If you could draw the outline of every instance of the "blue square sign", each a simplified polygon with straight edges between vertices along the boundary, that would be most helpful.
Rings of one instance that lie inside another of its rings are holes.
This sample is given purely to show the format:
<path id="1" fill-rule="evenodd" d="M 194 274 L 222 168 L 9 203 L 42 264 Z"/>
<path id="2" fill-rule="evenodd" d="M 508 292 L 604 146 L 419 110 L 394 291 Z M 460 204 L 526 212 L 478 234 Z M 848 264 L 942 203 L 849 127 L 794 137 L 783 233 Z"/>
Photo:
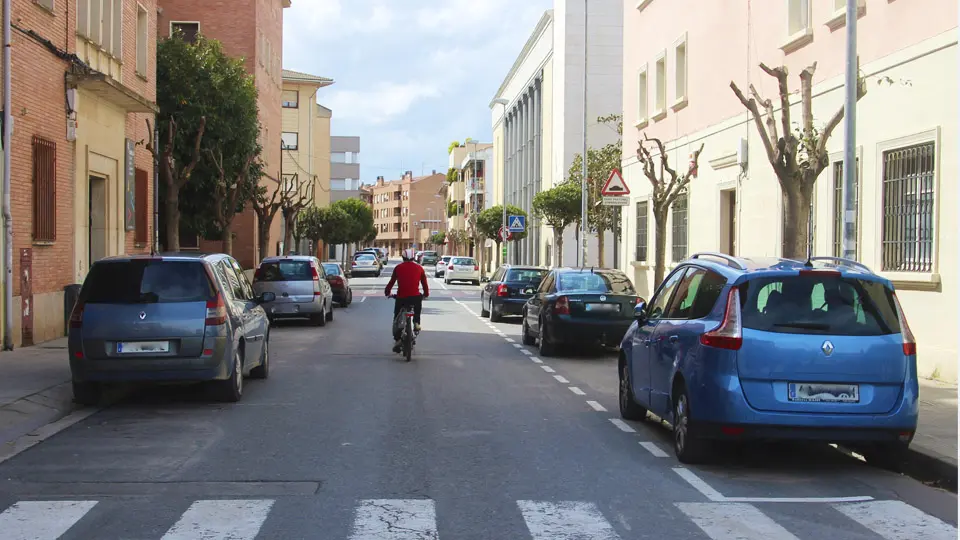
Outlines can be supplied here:
<path id="1" fill-rule="evenodd" d="M 508 217 L 508 230 L 511 232 L 516 233 L 525 232 L 525 216 L 515 215 L 517 216 L 512 215 Z"/>

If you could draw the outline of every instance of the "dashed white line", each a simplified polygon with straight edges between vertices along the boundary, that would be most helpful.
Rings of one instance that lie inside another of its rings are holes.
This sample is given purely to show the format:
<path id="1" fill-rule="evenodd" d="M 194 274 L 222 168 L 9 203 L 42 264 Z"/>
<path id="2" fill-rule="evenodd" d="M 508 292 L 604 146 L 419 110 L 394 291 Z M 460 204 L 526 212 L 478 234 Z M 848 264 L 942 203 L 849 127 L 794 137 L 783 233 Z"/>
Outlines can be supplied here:
<path id="1" fill-rule="evenodd" d="M 521 349 L 522 347 L 522 345 L 521 344 L 513 343 L 513 346 L 518 349 Z"/>
<path id="2" fill-rule="evenodd" d="M 636 432 L 634 428 L 627 424 L 622 420 L 618 418 L 611 418 L 610 421 L 617 427 L 622 431 L 629 433 L 634 433 Z"/>
<path id="3" fill-rule="evenodd" d="M 508 337 L 506 338 L 505 338 L 507 342 L 513 343 L 517 342 L 513 339 Z"/>
<path id="4" fill-rule="evenodd" d="M 569 387 L 569 390 L 575 394 L 581 396 L 586 395 L 584 391 L 583 391 L 579 388 L 580 387 L 573 386 Z"/>
<path id="5" fill-rule="evenodd" d="M 668 454 L 658 447 L 655 443 L 651 442 L 640 442 L 640 445 L 650 452 L 654 457 L 663 458 L 668 457 Z"/>
<path id="6" fill-rule="evenodd" d="M 563 384 L 569 384 L 570 381 L 560 375 L 554 375 L 554 378 L 559 382 Z"/>
<path id="7" fill-rule="evenodd" d="M 590 401 L 585 402 L 596 411 L 601 412 L 606 412 L 607 410 L 606 408 L 602 406 L 599 402 L 590 400 Z"/>
<path id="8" fill-rule="evenodd" d="M 526 355 L 531 356 L 533 353 L 526 349 L 521 349 L 521 352 Z"/>
<path id="9" fill-rule="evenodd" d="M 541 364 L 542 362 L 542 360 L 535 356 L 531 356 L 530 358 L 534 363 Z"/>
<path id="10" fill-rule="evenodd" d="M 542 365 L 541 368 L 545 371 L 549 373 L 555 373 L 555 370 L 549 366 L 545 365 Z"/>
<path id="11" fill-rule="evenodd" d="M 360 302 L 361 303 L 365 302 L 365 301 L 367 298 L 367 296 L 362 296 Z"/>

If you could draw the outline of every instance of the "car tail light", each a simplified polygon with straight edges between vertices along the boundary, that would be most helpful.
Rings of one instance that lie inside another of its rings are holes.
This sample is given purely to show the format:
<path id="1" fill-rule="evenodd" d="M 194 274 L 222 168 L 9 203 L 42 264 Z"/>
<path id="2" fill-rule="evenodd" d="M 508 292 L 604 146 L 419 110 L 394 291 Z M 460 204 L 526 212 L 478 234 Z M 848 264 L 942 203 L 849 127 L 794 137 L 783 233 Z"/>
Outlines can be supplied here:
<path id="1" fill-rule="evenodd" d="M 216 298 L 212 300 L 208 300 L 206 304 L 206 314 L 205 325 L 210 326 L 218 326 L 226 323 L 227 311 L 222 295 L 218 292 Z"/>
<path id="2" fill-rule="evenodd" d="M 739 288 L 735 287 L 728 294 L 724 316 L 723 320 L 718 327 L 700 336 L 701 344 L 711 347 L 730 350 L 739 350 L 742 345 L 742 332 L 740 312 L 740 305 Z"/>
<path id="3" fill-rule="evenodd" d="M 475 271 L 479 271 L 479 266 L 477 265 L 475 265 L 474 268 Z"/>
<path id="4" fill-rule="evenodd" d="M 333 276 L 330 281 L 334 284 L 338 286 L 343 286 L 343 280 L 342 278 L 338 276 Z"/>
<path id="5" fill-rule="evenodd" d="M 317 282 L 321 279 L 320 278 L 317 268 L 311 264 L 311 269 L 312 277 L 313 281 Z"/>
<path id="6" fill-rule="evenodd" d="M 357 266 L 357 261 L 355 260 L 351 262 L 353 267 Z"/>
<path id="7" fill-rule="evenodd" d="M 635 305 L 639 305 L 642 301 L 643 303 L 643 298 L 639 297 L 638 296 L 635 300 Z"/>
<path id="8" fill-rule="evenodd" d="M 893 296 L 897 310 L 898 318 L 901 329 L 901 333 L 903 340 L 902 346 L 904 355 L 909 356 L 917 355 L 917 346 L 915 337 L 910 328 L 907 321 L 903 309 L 895 292 Z"/>
<path id="9" fill-rule="evenodd" d="M 800 276 L 834 276 L 838 277 L 842 275 L 841 272 L 834 270 L 800 270 L 799 273 Z"/>
<path id="10" fill-rule="evenodd" d="M 454 265 L 452 264 L 448 266 L 448 270 L 452 270 L 454 269 Z"/>
<path id="11" fill-rule="evenodd" d="M 77 302 L 71 314 L 70 321 L 70 328 L 81 328 L 82 326 L 83 313 L 85 305 L 81 302 Z"/>
<path id="12" fill-rule="evenodd" d="M 556 299 L 554 307 L 554 314 L 561 314 L 570 315 L 570 310 L 569 301 L 566 296 L 561 296 Z"/>
<path id="13" fill-rule="evenodd" d="M 258 267 L 255 272 L 254 276 L 254 280 L 258 280 L 262 278 L 263 272 L 262 267 Z"/>
<path id="14" fill-rule="evenodd" d="M 500 284 L 497 288 L 497 296 L 500 297 L 504 297 L 508 296 L 508 287 L 504 284 Z"/>

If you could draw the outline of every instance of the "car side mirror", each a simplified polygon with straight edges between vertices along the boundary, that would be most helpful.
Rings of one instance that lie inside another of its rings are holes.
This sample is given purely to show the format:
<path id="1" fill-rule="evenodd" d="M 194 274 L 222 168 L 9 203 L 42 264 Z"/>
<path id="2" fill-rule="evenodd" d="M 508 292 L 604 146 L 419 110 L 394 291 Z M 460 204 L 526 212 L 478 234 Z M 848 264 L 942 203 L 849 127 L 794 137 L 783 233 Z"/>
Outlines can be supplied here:
<path id="1" fill-rule="evenodd" d="M 257 302 L 260 304 L 268 303 L 272 302 L 276 300 L 276 294 L 272 292 L 264 292 L 257 298 Z"/>
<path id="2" fill-rule="evenodd" d="M 645 322 L 646 318 L 646 310 L 647 304 L 643 299 L 639 299 L 641 300 L 636 304 L 634 311 L 634 318 L 640 323 Z"/>

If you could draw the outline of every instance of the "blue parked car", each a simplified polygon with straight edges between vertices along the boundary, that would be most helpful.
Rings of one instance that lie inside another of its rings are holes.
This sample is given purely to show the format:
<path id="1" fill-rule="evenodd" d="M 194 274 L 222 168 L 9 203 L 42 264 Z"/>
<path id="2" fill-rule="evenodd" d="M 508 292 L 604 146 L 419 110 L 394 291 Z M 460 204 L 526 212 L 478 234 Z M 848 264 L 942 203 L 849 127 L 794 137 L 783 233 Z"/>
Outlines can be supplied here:
<path id="1" fill-rule="evenodd" d="M 125 382 L 210 382 L 221 400 L 235 402 L 242 397 L 244 376 L 265 379 L 269 374 L 269 322 L 261 304 L 273 301 L 276 295 L 270 291 L 257 296 L 236 260 L 227 255 L 174 254 L 112 257 L 97 261 L 91 268 L 83 284 L 69 322 L 68 343 L 74 398 L 80 404 L 91 405 L 99 402 L 104 384 Z"/>
<path id="2" fill-rule="evenodd" d="M 619 404 L 622 418 L 642 421 L 649 411 L 674 425 L 674 453 L 682 463 L 695 463 L 709 456 L 711 442 L 722 441 L 794 439 L 837 443 L 861 453 L 869 461 L 888 467 L 900 464 L 915 433 L 919 412 L 915 341 L 891 283 L 857 262 L 818 256 L 806 262 L 781 259 L 747 259 L 702 252 L 681 263 L 661 284 L 649 304 L 640 302 L 635 309 L 636 320 L 622 341 L 619 363 Z"/>

